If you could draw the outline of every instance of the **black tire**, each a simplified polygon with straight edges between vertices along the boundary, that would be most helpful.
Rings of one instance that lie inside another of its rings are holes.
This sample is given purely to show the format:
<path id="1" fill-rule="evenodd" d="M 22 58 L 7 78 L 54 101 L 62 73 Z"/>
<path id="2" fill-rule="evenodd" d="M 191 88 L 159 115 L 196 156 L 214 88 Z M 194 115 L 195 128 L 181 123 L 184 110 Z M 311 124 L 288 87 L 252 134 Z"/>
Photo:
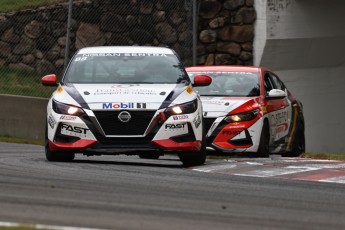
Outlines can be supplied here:
<path id="1" fill-rule="evenodd" d="M 202 148 L 204 147 L 202 146 L 200 151 L 193 152 L 191 151 L 188 152 L 186 151 L 178 153 L 178 155 L 184 167 L 190 167 L 195 166 L 202 165 L 205 163 L 206 159 L 206 148 Z"/>
<path id="2" fill-rule="evenodd" d="M 159 159 L 160 155 L 159 153 L 153 152 L 146 152 L 148 153 L 143 153 L 139 154 L 139 157 L 142 159 Z"/>
<path id="3" fill-rule="evenodd" d="M 286 155 L 292 157 L 296 157 L 300 156 L 304 151 L 305 153 L 305 138 L 304 127 L 302 122 L 300 122 L 297 127 L 296 133 L 293 141 L 291 151 Z"/>
<path id="4" fill-rule="evenodd" d="M 45 154 L 47 161 L 58 162 L 69 162 L 74 160 L 75 156 L 75 154 L 73 153 L 62 151 L 51 151 L 49 147 L 47 132 L 47 128 L 46 127 L 45 138 Z"/>
<path id="5" fill-rule="evenodd" d="M 190 167 L 195 166 L 202 165 L 205 163 L 206 159 L 206 135 L 205 130 L 204 123 L 202 123 L 203 127 L 202 126 L 203 129 L 202 142 L 200 151 L 196 151 L 192 152 L 193 151 L 187 151 L 179 152 L 178 155 L 184 167 Z"/>
<path id="6" fill-rule="evenodd" d="M 264 121 L 260 138 L 260 141 L 258 149 L 256 153 L 257 156 L 262 157 L 269 157 L 269 127 L 267 121 Z"/>

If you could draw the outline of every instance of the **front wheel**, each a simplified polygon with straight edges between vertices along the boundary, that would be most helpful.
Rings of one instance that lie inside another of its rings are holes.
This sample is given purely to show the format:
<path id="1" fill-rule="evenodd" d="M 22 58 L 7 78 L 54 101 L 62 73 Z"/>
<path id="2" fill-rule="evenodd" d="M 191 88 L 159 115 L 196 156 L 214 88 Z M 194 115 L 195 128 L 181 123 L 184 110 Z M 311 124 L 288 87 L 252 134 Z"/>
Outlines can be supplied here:
<path id="1" fill-rule="evenodd" d="M 61 151 L 51 151 L 49 147 L 49 144 L 47 132 L 48 132 L 46 127 L 45 138 L 45 154 L 47 161 L 60 162 L 69 162 L 74 160 L 75 156 L 75 154 L 73 153 Z"/>
<path id="2" fill-rule="evenodd" d="M 268 157 L 269 155 L 269 127 L 267 121 L 264 121 L 260 138 L 260 141 L 258 149 L 256 153 L 257 156 L 264 157 Z"/>
<path id="3" fill-rule="evenodd" d="M 304 127 L 302 123 L 300 122 L 297 127 L 297 129 L 292 146 L 291 150 L 287 155 L 291 157 L 297 157 L 304 152 L 305 152 L 305 140 Z"/>
<path id="4" fill-rule="evenodd" d="M 46 146 L 45 148 L 45 152 L 46 158 L 48 161 L 59 162 L 69 162 L 74 160 L 75 156 L 75 155 L 76 154 L 67 152 L 59 151 L 53 151 L 55 152 L 50 151 L 49 146 Z"/>
<path id="5" fill-rule="evenodd" d="M 188 167 L 202 165 L 205 163 L 206 159 L 206 148 L 205 148 L 201 147 L 203 148 L 199 151 L 193 152 L 182 152 L 178 153 L 178 155 L 183 164 L 183 166 Z"/>
<path id="6" fill-rule="evenodd" d="M 203 121 L 202 126 L 203 124 L 202 139 L 202 143 L 200 151 L 194 151 L 196 152 L 189 151 L 179 152 L 178 155 L 184 167 L 190 167 L 195 166 L 202 165 L 205 163 L 206 159 L 206 135 L 204 123 Z"/>

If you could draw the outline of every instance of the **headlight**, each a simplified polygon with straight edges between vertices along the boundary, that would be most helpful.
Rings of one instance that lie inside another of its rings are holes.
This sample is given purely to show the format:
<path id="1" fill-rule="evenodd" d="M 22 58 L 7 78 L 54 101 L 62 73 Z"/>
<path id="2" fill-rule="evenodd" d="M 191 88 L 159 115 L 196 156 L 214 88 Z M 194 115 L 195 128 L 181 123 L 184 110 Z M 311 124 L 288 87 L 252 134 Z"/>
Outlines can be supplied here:
<path id="1" fill-rule="evenodd" d="M 243 113 L 232 115 L 227 116 L 224 120 L 228 122 L 229 123 L 234 122 L 249 121 L 255 119 L 259 112 L 259 110 L 254 110 L 252 111 Z"/>
<path id="2" fill-rule="evenodd" d="M 187 114 L 192 113 L 196 111 L 198 106 L 197 99 L 194 100 L 183 104 L 173 106 L 166 109 L 165 112 L 167 116 L 168 117 L 172 115 L 183 114 Z"/>
<path id="3" fill-rule="evenodd" d="M 74 106 L 61 103 L 54 100 L 52 106 L 54 111 L 59 114 L 71 115 L 76 116 L 80 116 L 85 113 L 81 108 Z"/>

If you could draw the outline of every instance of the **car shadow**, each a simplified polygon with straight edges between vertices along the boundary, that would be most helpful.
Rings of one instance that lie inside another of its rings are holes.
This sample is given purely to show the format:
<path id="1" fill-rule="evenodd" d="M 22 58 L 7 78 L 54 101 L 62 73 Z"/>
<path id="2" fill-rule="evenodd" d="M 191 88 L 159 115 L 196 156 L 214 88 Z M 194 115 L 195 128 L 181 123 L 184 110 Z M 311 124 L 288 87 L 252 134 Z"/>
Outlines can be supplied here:
<path id="1" fill-rule="evenodd" d="M 138 159 L 142 162 L 138 162 L 134 160 L 132 161 L 126 160 L 122 161 L 116 160 L 118 161 L 110 160 L 96 160 L 80 159 L 76 159 L 71 162 L 71 163 L 76 164 L 92 164 L 109 165 L 130 166 L 148 167 L 171 168 L 185 168 L 179 160 L 170 159 L 166 159 L 148 160 Z M 176 166 L 175 164 L 165 164 L 163 163 L 168 161 L 171 162 L 176 162 Z M 153 163 L 156 162 L 158 163 Z"/>

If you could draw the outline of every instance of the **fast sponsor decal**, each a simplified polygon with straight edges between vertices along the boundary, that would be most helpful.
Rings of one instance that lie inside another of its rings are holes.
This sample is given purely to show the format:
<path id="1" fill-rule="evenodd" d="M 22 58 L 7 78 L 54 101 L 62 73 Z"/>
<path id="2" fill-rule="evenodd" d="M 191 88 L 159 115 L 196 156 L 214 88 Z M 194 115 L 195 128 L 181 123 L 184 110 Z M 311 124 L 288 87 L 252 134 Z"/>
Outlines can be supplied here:
<path id="1" fill-rule="evenodd" d="M 71 121 L 76 120 L 76 117 L 73 116 L 63 115 L 61 117 L 60 115 L 60 120 Z"/>
<path id="2" fill-rule="evenodd" d="M 63 134 L 67 134 L 77 136 L 86 136 L 87 131 L 89 131 L 89 129 L 80 127 L 74 126 L 68 124 L 64 124 L 64 122 L 61 126 L 61 133 Z"/>
<path id="3" fill-rule="evenodd" d="M 200 126 L 201 122 L 201 117 L 202 116 L 198 115 L 194 118 L 193 122 L 196 128 L 198 128 Z"/>
<path id="4" fill-rule="evenodd" d="M 131 102 L 127 103 L 103 103 L 102 106 L 103 109 L 135 109 L 133 108 L 142 109 L 146 109 L 146 103 L 134 103 Z"/>
<path id="5" fill-rule="evenodd" d="M 168 128 L 168 130 L 183 129 L 185 128 L 186 124 L 187 123 L 184 123 L 180 124 L 166 124 L 165 127 L 166 131 Z"/>
<path id="6" fill-rule="evenodd" d="M 190 117 L 187 115 L 177 115 L 173 116 L 174 121 L 175 120 L 180 120 L 187 119 Z"/>
<path id="7" fill-rule="evenodd" d="M 52 129 L 55 127 L 56 122 L 52 115 L 50 114 L 48 117 L 48 123 Z"/>
<path id="8" fill-rule="evenodd" d="M 226 130 L 221 132 L 223 133 L 221 134 L 228 135 L 238 135 L 243 131 L 235 130 Z"/>

